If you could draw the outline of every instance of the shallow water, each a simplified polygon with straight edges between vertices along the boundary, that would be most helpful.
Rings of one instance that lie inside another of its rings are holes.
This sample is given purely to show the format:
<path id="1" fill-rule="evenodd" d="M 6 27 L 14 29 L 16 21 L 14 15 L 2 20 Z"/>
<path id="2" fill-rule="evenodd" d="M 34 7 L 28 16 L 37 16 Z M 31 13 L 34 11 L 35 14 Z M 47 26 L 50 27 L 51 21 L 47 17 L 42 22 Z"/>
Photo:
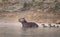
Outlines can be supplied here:
<path id="1" fill-rule="evenodd" d="M 18 25 L 16 24 L 10 24 L 12 23 L 5 24 L 1 23 L 0 26 L 0 37 L 60 37 L 60 28 L 21 28 L 19 24 Z"/>

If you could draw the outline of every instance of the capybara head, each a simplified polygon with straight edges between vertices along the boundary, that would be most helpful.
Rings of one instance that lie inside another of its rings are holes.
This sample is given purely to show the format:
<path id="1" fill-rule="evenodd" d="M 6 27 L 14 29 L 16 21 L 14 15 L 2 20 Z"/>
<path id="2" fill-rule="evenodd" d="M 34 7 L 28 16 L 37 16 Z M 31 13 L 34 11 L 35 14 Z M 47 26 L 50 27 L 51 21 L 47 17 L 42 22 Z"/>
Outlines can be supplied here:
<path id="1" fill-rule="evenodd" d="M 20 17 L 19 22 L 26 22 L 25 18 L 21 18 Z"/>

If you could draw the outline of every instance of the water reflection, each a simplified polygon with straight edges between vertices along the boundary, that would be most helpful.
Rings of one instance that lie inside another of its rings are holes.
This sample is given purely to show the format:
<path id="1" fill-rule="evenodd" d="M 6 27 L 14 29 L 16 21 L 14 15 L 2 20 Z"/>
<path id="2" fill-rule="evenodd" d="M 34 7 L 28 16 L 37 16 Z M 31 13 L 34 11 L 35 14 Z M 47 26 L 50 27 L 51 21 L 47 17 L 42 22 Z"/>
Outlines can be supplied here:
<path id="1" fill-rule="evenodd" d="M 7 25 L 5 26 L 4 24 L 3 27 L 0 27 L 0 37 L 60 37 L 60 28 L 20 28 L 20 26 L 13 25 L 13 26 L 11 24 L 9 24 L 10 26 L 8 26 Z M 6 27 L 7 26 L 7 27 Z"/>
<path id="2" fill-rule="evenodd" d="M 57 28 L 23 28 L 22 34 L 23 33 L 22 35 L 28 37 L 59 37 L 60 36 L 59 33 L 60 35 L 60 30 Z"/>

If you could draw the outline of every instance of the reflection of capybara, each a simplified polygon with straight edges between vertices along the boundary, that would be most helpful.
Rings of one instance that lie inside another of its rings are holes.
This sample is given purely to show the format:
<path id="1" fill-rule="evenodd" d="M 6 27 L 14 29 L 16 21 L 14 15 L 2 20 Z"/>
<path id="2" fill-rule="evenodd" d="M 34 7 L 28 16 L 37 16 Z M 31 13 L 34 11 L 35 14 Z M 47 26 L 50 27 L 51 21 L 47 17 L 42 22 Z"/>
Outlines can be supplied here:
<path id="1" fill-rule="evenodd" d="M 38 25 L 36 23 L 32 22 L 28 22 L 24 19 L 26 18 L 23 18 L 19 19 L 19 22 L 21 22 L 23 27 L 38 27 Z"/>

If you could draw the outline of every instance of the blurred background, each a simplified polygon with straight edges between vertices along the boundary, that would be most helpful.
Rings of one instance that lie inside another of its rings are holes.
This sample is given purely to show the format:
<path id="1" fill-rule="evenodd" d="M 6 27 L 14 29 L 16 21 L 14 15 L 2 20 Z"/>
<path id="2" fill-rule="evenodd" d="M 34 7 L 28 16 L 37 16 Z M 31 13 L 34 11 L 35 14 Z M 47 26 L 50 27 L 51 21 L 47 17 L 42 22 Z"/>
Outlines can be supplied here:
<path id="1" fill-rule="evenodd" d="M 4 23 L 12 22 L 10 23 L 16 22 L 14 23 L 18 22 L 18 19 L 23 17 L 26 18 L 27 21 L 32 21 L 40 23 L 60 23 L 60 0 L 0 0 L 0 22 L 6 22 Z"/>

